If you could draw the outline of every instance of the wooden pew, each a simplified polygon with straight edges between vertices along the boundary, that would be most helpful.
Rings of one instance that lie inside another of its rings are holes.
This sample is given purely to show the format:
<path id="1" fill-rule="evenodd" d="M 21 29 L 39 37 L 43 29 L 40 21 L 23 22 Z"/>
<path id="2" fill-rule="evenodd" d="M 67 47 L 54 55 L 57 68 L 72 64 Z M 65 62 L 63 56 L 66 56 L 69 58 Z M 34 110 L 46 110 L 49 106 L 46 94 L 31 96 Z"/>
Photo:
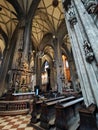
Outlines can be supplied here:
<path id="1" fill-rule="evenodd" d="M 56 117 L 55 122 L 56 130 L 76 130 L 75 126 L 76 127 L 78 127 L 79 115 L 78 110 L 81 106 L 81 103 L 83 103 L 83 97 L 80 97 L 82 98 L 75 99 L 69 102 L 65 103 L 61 103 L 56 105 Z"/>
<path id="2" fill-rule="evenodd" d="M 41 111 L 40 122 L 40 126 L 46 130 L 46 129 L 50 129 L 49 128 L 54 126 L 55 116 L 55 105 L 59 102 L 67 102 L 76 98 L 73 96 L 70 97 L 62 99 L 49 102 L 43 102 L 43 104 L 41 106 Z"/>
<path id="3" fill-rule="evenodd" d="M 35 99 L 33 102 L 33 106 L 31 116 L 31 123 L 37 123 L 39 121 L 41 110 L 41 104 L 45 101 L 46 102 L 57 101 L 61 99 L 64 99 L 65 97 L 66 96 L 61 96 L 59 97 L 48 99 L 36 101 Z"/>
<path id="4" fill-rule="evenodd" d="M 78 129 L 79 130 L 98 130 L 97 123 L 96 119 L 97 107 L 95 104 L 91 104 L 91 105 L 87 107 L 83 107 L 79 109 L 80 121 L 80 125 Z"/>

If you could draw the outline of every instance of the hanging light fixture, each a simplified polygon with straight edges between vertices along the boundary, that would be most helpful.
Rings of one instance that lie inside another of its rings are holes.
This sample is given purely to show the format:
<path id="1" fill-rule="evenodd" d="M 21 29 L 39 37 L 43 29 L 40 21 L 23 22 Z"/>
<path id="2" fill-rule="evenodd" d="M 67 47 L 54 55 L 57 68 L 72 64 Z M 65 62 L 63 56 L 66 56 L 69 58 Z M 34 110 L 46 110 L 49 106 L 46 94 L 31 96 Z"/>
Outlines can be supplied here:
<path id="1" fill-rule="evenodd" d="M 59 3 L 58 0 L 53 0 L 52 3 L 53 7 L 56 8 L 57 7 Z"/>

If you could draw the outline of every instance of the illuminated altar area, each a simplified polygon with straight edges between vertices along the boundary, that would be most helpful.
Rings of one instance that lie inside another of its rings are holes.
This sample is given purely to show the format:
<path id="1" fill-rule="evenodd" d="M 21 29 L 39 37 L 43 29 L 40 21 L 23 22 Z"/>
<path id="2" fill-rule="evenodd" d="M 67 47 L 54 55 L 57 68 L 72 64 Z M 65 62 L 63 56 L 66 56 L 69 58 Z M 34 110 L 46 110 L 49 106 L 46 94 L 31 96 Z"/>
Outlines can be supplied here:
<path id="1" fill-rule="evenodd" d="M 14 75 L 13 79 L 15 79 L 13 81 L 15 86 L 15 90 L 14 93 L 22 93 L 31 92 L 32 90 L 31 91 L 30 81 L 31 75 L 31 71 L 29 71 L 28 66 L 28 64 L 24 62 L 23 62 L 20 68 L 16 70 L 17 69 L 13 70 L 14 72 L 14 73 L 13 77 Z"/>
<path id="2" fill-rule="evenodd" d="M 19 67 L 16 69 L 12 69 L 13 77 L 12 75 L 13 81 L 12 86 L 14 86 L 14 91 L 12 95 L 13 95 L 15 100 L 22 99 L 32 99 L 32 98 L 34 94 L 34 92 L 32 92 L 32 84 L 31 83 L 32 71 L 30 71 L 27 63 L 26 62 L 22 62 L 21 65 L 21 67 Z"/>

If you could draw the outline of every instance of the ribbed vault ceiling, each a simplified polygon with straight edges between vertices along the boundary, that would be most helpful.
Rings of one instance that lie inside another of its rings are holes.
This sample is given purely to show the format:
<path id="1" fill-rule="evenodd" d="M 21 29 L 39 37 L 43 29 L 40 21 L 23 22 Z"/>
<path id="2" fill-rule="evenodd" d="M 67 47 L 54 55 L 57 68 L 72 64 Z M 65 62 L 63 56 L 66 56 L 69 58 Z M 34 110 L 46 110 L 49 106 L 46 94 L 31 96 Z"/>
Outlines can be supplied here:
<path id="1" fill-rule="evenodd" d="M 62 6 L 61 0 L 58 0 L 58 5 L 57 7 L 53 7 L 53 3 L 52 5 L 53 0 L 41 0 L 41 1 L 36 12 L 36 14 L 33 20 L 32 27 L 32 35 L 34 40 L 36 40 L 36 42 L 38 45 L 45 34 L 51 32 L 49 33 L 56 34 L 57 30 L 61 23 L 64 18 L 64 15 L 62 11 L 63 11 Z"/>
<path id="2" fill-rule="evenodd" d="M 34 46 L 38 47 L 38 45 L 39 47 L 42 40 L 42 39 L 46 34 L 50 33 L 54 35 L 58 34 L 57 33 L 57 31 L 61 24 L 63 19 L 64 19 L 63 9 L 62 8 L 62 4 L 61 0 L 58 0 L 58 1 L 57 5 L 53 6 L 53 0 L 41 0 L 36 10 L 34 17 L 32 21 L 32 37 Z M 34 0 L 13 0 L 15 1 L 7 0 L 0 0 L 0 28 L 2 28 L 2 29 L 8 37 L 8 38 L 12 38 L 11 37 L 18 23 L 19 17 L 19 11 L 22 15 L 22 12 L 25 16 L 27 14 L 31 5 L 33 1 Z M 46 54 L 49 54 L 47 53 L 51 52 L 50 56 L 53 57 L 53 48 L 52 48 L 49 46 L 48 45 L 45 49 Z M 14 1 L 15 3 L 14 7 L 13 7 L 12 3 L 13 5 Z M 10 3 L 7 1 L 11 1 Z"/>
<path id="3" fill-rule="evenodd" d="M 12 36 L 13 32 L 14 31 L 17 24 L 18 23 L 16 15 L 17 14 L 15 10 L 11 4 L 10 4 L 5 0 L 0 0 L 0 28 L 2 28 L 2 29 L 9 38 Z"/>

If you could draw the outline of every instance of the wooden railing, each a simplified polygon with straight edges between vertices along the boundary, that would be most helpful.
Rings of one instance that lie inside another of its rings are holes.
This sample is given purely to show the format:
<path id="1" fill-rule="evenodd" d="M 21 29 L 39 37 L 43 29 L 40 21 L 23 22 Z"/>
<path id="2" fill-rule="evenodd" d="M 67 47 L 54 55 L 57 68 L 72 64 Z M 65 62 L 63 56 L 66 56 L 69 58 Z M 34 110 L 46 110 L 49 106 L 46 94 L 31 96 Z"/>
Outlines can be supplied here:
<path id="1" fill-rule="evenodd" d="M 19 100 L 15 101 L 0 101 L 0 115 L 10 115 L 23 114 L 28 113 L 30 110 L 30 100 Z"/>

